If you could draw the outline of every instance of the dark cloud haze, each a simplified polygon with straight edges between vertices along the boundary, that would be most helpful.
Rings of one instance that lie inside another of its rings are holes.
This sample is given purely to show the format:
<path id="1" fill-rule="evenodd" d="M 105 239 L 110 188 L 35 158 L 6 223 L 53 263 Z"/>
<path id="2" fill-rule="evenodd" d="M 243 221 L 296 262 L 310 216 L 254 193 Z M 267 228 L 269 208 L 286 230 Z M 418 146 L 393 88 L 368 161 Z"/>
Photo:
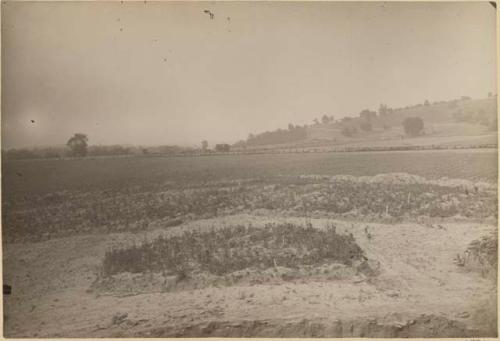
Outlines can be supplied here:
<path id="1" fill-rule="evenodd" d="M 203 3 L 116 2 L 12 3 L 2 4 L 2 143 L 4 148 L 43 145 L 61 145 L 75 132 L 88 133 L 91 144 L 171 144 L 194 145 L 205 139 L 212 143 L 244 139 L 249 134 L 284 127 L 290 122 L 304 124 L 324 114 L 337 116 L 355 115 L 364 108 L 376 109 L 381 102 L 398 107 L 430 100 L 445 100 L 462 96 L 485 97 L 489 91 L 496 92 L 495 10 L 489 3 L 268 3 L 207 2 Z M 204 9 L 214 13 L 213 21 Z"/>

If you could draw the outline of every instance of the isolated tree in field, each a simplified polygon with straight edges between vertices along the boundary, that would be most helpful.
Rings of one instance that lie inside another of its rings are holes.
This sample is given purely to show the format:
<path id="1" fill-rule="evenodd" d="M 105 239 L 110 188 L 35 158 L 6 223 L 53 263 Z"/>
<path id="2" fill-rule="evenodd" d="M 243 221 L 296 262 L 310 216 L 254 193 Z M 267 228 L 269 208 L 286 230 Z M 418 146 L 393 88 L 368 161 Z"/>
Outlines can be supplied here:
<path id="1" fill-rule="evenodd" d="M 293 124 L 291 123 L 289 123 L 288 126 L 288 130 L 290 130 L 290 131 L 294 129 L 295 128 Z"/>
<path id="2" fill-rule="evenodd" d="M 422 134 L 424 128 L 424 124 L 423 120 L 419 117 L 408 117 L 402 122 L 406 135 L 414 137 Z"/>
<path id="3" fill-rule="evenodd" d="M 71 155 L 76 156 L 86 156 L 87 154 L 88 142 L 88 137 L 84 134 L 80 133 L 76 133 L 67 141 L 67 145 L 70 149 L 71 153 Z"/>
<path id="4" fill-rule="evenodd" d="M 207 140 L 203 140 L 201 143 L 203 153 L 204 151 L 205 153 L 208 149 L 208 142 Z"/>

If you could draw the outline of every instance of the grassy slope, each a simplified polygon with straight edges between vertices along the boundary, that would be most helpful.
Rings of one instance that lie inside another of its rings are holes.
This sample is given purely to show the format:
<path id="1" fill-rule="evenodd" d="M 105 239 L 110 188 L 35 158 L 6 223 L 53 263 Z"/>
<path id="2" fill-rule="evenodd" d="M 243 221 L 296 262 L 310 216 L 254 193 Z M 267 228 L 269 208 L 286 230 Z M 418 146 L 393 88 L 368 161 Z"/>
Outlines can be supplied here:
<path id="1" fill-rule="evenodd" d="M 360 117 L 353 118 L 349 123 L 324 124 L 308 127 L 308 139 L 298 142 L 279 145 L 281 147 L 295 147 L 320 146 L 324 144 L 367 146 L 378 144 L 383 141 L 385 146 L 443 144 L 451 144 L 455 145 L 470 144 L 496 143 L 496 137 L 494 132 L 488 131 L 487 127 L 478 124 L 462 123 L 454 122 L 453 113 L 460 111 L 467 113 L 471 112 L 475 113 L 482 110 L 492 116 L 496 115 L 496 98 L 487 98 L 462 101 L 457 101 L 454 105 L 448 102 L 408 108 L 395 111 L 382 116 L 378 115 L 372 123 L 373 131 L 369 132 L 362 132 L 359 128 Z M 401 122 L 408 117 L 421 117 L 424 122 L 426 136 L 418 139 L 404 139 L 404 133 Z M 352 137 L 343 136 L 341 132 L 343 126 L 357 126 L 358 133 Z M 471 139 L 466 137 L 492 134 L 492 138 L 485 141 Z M 456 137 L 453 139 L 446 139 L 446 137 Z M 262 148 L 262 145 L 255 148 Z"/>

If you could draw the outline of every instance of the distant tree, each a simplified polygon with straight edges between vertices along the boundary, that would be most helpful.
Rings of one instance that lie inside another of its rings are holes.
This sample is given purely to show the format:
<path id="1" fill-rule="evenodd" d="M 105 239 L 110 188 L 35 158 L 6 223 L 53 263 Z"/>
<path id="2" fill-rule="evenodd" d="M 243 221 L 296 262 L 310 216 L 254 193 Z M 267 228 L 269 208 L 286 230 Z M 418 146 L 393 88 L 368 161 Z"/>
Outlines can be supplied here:
<path id="1" fill-rule="evenodd" d="M 87 154 L 88 144 L 88 137 L 84 134 L 80 133 L 76 133 L 67 141 L 67 145 L 70 149 L 71 155 L 80 157 L 82 156 L 86 156 Z"/>
<path id="2" fill-rule="evenodd" d="M 288 130 L 290 130 L 290 131 L 294 129 L 295 128 L 293 124 L 291 123 L 289 123 L 288 126 Z"/>
<path id="3" fill-rule="evenodd" d="M 322 124 L 326 124 L 325 125 L 329 123 L 330 123 L 330 117 L 326 115 L 323 115 L 321 120 Z"/>
<path id="4" fill-rule="evenodd" d="M 370 122 L 372 119 L 376 118 L 377 114 L 375 111 L 371 111 L 367 109 L 366 109 L 362 111 L 361 111 L 359 115 L 362 119 Z"/>
<path id="5" fill-rule="evenodd" d="M 379 115 L 383 115 L 387 114 L 388 110 L 388 108 L 386 104 L 380 104 L 379 111 Z"/>
<path id="6" fill-rule="evenodd" d="M 23 159 L 36 159 L 40 157 L 32 150 L 26 149 L 10 149 L 6 151 L 5 151 L 3 155 L 4 158 L 10 160 Z"/>
<path id="7" fill-rule="evenodd" d="M 233 147 L 238 148 L 246 149 L 247 145 L 247 142 L 244 140 L 240 140 L 236 142 L 233 145 Z"/>
<path id="8" fill-rule="evenodd" d="M 319 125 L 320 123 L 318 119 L 316 118 L 314 118 L 313 121 L 315 125 Z"/>
<path id="9" fill-rule="evenodd" d="M 43 158 L 60 158 L 61 156 L 59 152 L 55 150 L 51 149 L 49 149 L 45 151 L 43 155 Z"/>
<path id="10" fill-rule="evenodd" d="M 424 102 L 424 106 L 429 106 L 430 104 L 430 102 L 426 99 Z"/>
<path id="11" fill-rule="evenodd" d="M 201 143 L 203 153 L 204 151 L 205 153 L 208 149 L 208 142 L 207 140 L 203 140 Z"/>
<path id="12" fill-rule="evenodd" d="M 95 156 L 116 155 L 125 155 L 130 154 L 132 153 L 131 149 L 120 145 L 110 145 L 106 146 L 98 145 L 96 146 L 92 146 L 88 148 L 88 155 Z"/>
<path id="13" fill-rule="evenodd" d="M 402 122 L 406 135 L 414 137 L 422 134 L 424 126 L 424 124 L 423 120 L 419 117 L 408 117 Z"/>
<path id="14" fill-rule="evenodd" d="M 471 97 L 467 96 L 461 96 L 461 100 L 464 101 L 472 100 L 471 99 Z"/>
<path id="15" fill-rule="evenodd" d="M 230 150 L 230 145 L 226 144 L 216 144 L 215 149 L 218 152 L 229 152 Z"/>

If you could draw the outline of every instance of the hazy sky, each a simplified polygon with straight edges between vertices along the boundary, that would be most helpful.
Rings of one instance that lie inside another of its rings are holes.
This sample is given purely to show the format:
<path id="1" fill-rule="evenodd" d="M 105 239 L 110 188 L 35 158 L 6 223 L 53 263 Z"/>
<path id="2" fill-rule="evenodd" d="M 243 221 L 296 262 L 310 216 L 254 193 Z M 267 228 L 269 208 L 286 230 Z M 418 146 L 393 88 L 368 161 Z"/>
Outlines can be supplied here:
<path id="1" fill-rule="evenodd" d="M 43 145 L 62 145 L 75 132 L 87 133 L 92 144 L 175 144 L 194 145 L 206 138 L 210 144 L 245 139 L 249 133 L 286 127 L 289 122 L 303 124 L 324 114 L 337 116 L 355 115 L 365 108 L 377 109 L 382 101 L 394 107 L 467 95 L 482 98 L 490 91 L 496 92 L 495 12 L 490 3 L 341 3 L 205 2 L 201 3 L 117 2 L 7 3 L 2 5 L 2 141 L 4 148 Z M 204 9 L 214 13 L 213 21 Z"/>

